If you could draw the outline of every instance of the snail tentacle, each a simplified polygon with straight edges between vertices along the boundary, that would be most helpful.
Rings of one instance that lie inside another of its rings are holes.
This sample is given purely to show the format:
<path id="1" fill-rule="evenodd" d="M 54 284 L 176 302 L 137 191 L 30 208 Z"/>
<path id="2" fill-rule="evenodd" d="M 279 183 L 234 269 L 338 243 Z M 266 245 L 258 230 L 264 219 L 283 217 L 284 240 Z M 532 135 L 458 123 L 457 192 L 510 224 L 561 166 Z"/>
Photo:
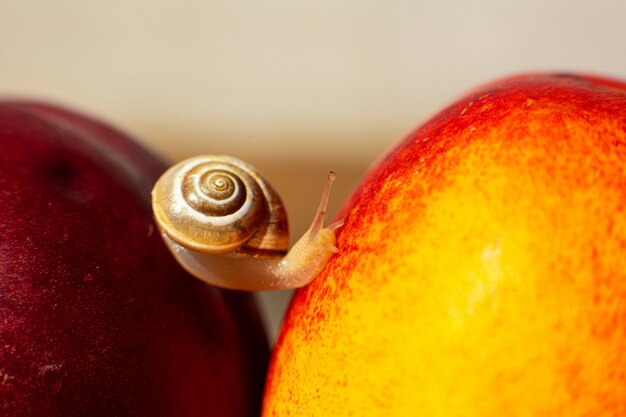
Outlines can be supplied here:
<path id="1" fill-rule="evenodd" d="M 153 210 L 164 241 L 179 263 L 191 274 L 210 284 L 226 288 L 244 290 L 265 290 L 295 288 L 308 284 L 323 268 L 333 254 L 337 252 L 335 232 L 344 223 L 340 221 L 324 227 L 327 205 L 332 184 L 336 176 L 333 171 L 329 174 L 318 209 L 310 227 L 287 253 L 285 248 L 288 237 L 286 214 L 280 198 L 252 167 L 233 158 L 226 157 L 204 156 L 185 161 L 168 170 L 157 183 L 153 191 Z M 190 184 L 195 196 L 190 199 L 174 187 Z M 193 222 L 199 219 L 207 222 L 206 229 Z M 227 210 L 221 206 L 223 201 L 237 208 Z M 192 230 L 190 234 L 175 228 L 190 226 Z M 243 200 L 236 190 L 245 190 L 247 194 Z M 216 218 L 208 219 L 208 212 L 216 212 Z M 228 164 L 235 173 L 223 172 Z M 201 214 L 195 213 L 197 206 L 203 210 Z M 193 239 L 200 235 L 201 245 Z M 248 172 L 239 173 L 238 168 L 244 168 Z M 188 220 L 183 216 L 191 216 L 193 221 Z M 204 169 L 197 168 L 206 162 Z M 193 178 L 187 179 L 190 171 Z M 218 236 L 221 232 L 227 236 Z M 257 183 L 252 184 L 250 178 Z"/>

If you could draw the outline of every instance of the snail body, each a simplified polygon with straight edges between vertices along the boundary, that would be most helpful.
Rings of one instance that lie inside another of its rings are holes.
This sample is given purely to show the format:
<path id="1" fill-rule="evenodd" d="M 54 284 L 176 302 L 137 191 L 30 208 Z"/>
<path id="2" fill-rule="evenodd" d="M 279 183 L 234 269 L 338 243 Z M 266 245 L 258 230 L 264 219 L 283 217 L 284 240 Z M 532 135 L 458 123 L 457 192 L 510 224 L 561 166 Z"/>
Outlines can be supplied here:
<path id="1" fill-rule="evenodd" d="M 203 155 L 185 160 L 168 169 L 156 183 L 152 193 L 152 205 L 157 225 L 166 244 L 179 263 L 191 274 L 208 283 L 225 288 L 245 290 L 261 290 L 295 288 L 305 285 L 313 279 L 337 250 L 335 246 L 335 230 L 340 226 L 341 222 L 323 228 L 331 184 L 335 176 L 333 172 L 329 175 L 316 216 L 311 226 L 298 242 L 288 251 L 288 225 L 286 211 L 278 194 L 254 167 L 238 159 L 226 156 Z"/>

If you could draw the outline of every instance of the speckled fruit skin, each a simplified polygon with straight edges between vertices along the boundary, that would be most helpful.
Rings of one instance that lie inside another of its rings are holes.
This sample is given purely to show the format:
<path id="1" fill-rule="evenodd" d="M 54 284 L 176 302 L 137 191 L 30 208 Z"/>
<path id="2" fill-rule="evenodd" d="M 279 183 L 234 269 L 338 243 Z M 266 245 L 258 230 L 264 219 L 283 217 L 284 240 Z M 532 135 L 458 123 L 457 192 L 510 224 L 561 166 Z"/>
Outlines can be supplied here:
<path id="1" fill-rule="evenodd" d="M 318 279 L 295 295 L 271 363 L 264 404 L 264 416 L 447 416 L 462 417 L 541 416 L 626 416 L 626 84 L 596 77 L 539 74 L 506 79 L 482 88 L 444 110 L 399 143 L 369 174 L 342 213 L 347 223 L 338 236 L 339 254 L 332 259 Z"/>
<path id="2" fill-rule="evenodd" d="M 224 291 L 207 287 L 185 273 L 168 253 L 153 223 L 150 206 L 150 189 L 165 167 L 160 161 L 118 131 L 86 117 L 55 107 L 35 103 L 0 102 L 0 417 L 197 417 L 202 416 L 245 417 L 258 415 L 268 356 L 267 342 L 252 298 L 247 294 Z"/>

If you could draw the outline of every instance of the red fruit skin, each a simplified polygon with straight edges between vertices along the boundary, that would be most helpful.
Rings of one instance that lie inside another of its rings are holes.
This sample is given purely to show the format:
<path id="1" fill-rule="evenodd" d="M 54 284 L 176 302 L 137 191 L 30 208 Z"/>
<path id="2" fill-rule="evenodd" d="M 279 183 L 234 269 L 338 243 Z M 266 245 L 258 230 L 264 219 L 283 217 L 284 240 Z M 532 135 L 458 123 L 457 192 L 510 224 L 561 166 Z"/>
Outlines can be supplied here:
<path id="1" fill-rule="evenodd" d="M 0 416 L 186 416 L 258 416 L 269 348 L 254 301 L 249 294 L 225 291 L 203 285 L 183 271 L 168 253 L 151 218 L 150 199 L 151 186 L 165 167 L 157 158 L 116 130 L 70 111 L 36 103 L 0 102 Z"/>

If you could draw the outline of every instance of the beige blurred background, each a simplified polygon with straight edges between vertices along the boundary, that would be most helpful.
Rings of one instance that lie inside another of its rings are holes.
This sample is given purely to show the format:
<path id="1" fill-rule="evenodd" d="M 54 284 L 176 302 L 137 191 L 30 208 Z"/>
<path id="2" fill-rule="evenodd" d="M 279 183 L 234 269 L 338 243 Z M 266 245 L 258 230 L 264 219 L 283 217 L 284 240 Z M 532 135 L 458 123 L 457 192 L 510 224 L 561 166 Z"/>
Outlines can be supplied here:
<path id="1" fill-rule="evenodd" d="M 492 78 L 532 70 L 586 71 L 626 78 L 626 0 L 464 1 L 427 1 L 320 0 L 316 1 L 258 0 L 99 1 L 81 0 L 0 0 L 0 92 L 5 95 L 40 98 L 66 104 L 94 114 L 128 131 L 171 161 L 202 153 L 232 154 L 248 161 L 263 171 L 283 196 L 290 214 L 293 239 L 303 232 L 312 216 L 328 169 L 336 170 L 339 175 L 332 197 L 332 212 L 337 210 L 372 161 L 397 138 L 467 90 Z M 288 292 L 261 294 L 261 301 L 273 338 L 290 296 Z"/>

